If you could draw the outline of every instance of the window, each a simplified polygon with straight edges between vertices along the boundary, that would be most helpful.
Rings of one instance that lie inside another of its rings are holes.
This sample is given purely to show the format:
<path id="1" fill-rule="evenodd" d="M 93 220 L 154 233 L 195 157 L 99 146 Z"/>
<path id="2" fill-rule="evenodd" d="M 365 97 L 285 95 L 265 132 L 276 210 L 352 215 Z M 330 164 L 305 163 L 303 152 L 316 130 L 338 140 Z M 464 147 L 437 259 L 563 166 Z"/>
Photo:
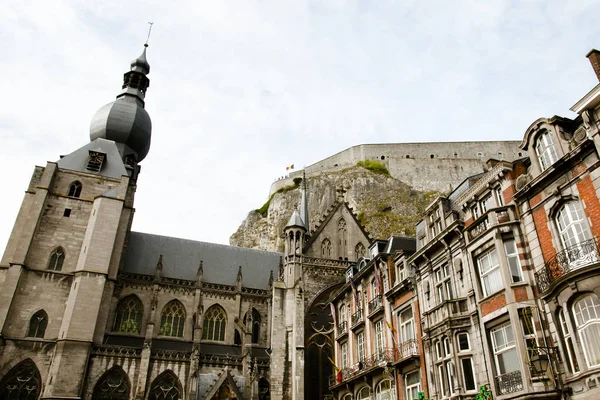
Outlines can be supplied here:
<path id="1" fill-rule="evenodd" d="M 519 310 L 519 317 L 522 329 L 527 350 L 527 358 L 530 362 L 531 357 L 538 354 L 538 346 L 535 328 L 535 323 L 533 317 L 531 308 L 523 308 Z"/>
<path id="2" fill-rule="evenodd" d="M 260 329 L 261 319 L 260 314 L 255 308 L 251 308 L 253 309 L 245 314 L 243 321 L 244 325 L 252 332 L 252 343 L 256 344 L 259 343 L 260 335 Z"/>
<path id="3" fill-rule="evenodd" d="M 215 305 L 210 307 L 204 316 L 203 327 L 203 340 L 225 341 L 226 318 L 227 320 L 226 314 L 222 307 Z"/>
<path id="4" fill-rule="evenodd" d="M 457 338 L 459 351 L 470 351 L 469 334 L 466 332 L 461 332 L 457 334 Z"/>
<path id="5" fill-rule="evenodd" d="M 567 203 L 561 208 L 557 214 L 556 220 L 562 244 L 566 248 L 576 245 L 591 238 L 591 235 L 585 221 L 585 215 L 578 201 L 572 201 Z"/>
<path id="6" fill-rule="evenodd" d="M 68 194 L 69 197 L 72 197 L 79 198 L 81 194 L 82 188 L 82 183 L 78 181 L 74 181 L 74 182 L 70 184 Z"/>
<path id="7" fill-rule="evenodd" d="M 326 238 L 322 241 L 321 246 L 322 257 L 329 258 L 331 257 L 331 244 L 330 240 Z"/>
<path id="8" fill-rule="evenodd" d="M 571 330 L 567 321 L 565 317 L 565 310 L 561 309 L 559 312 L 559 323 L 562 335 L 564 339 L 564 343 L 567 351 L 568 365 L 569 369 L 571 373 L 578 373 L 580 370 L 575 353 L 573 342 L 573 338 L 571 334 Z"/>
<path id="9" fill-rule="evenodd" d="M 436 351 L 438 359 L 437 364 L 438 377 L 440 384 L 439 386 L 441 397 L 446 398 L 450 397 L 454 390 L 455 384 L 454 364 L 452 362 L 452 351 L 451 342 L 448 337 L 444 337 L 441 341 L 436 342 Z"/>
<path id="10" fill-rule="evenodd" d="M 475 220 L 479 217 L 480 214 L 479 211 L 479 207 L 477 204 L 471 208 L 471 213 L 474 221 Z"/>
<path id="11" fill-rule="evenodd" d="M 117 306 L 115 318 L 113 327 L 113 331 L 131 333 L 140 333 L 143 311 L 143 305 L 137 296 L 131 295 L 121 300 Z"/>
<path id="12" fill-rule="evenodd" d="M 46 328 L 48 323 L 48 318 L 47 313 L 43 310 L 39 310 L 32 316 L 30 320 L 28 332 L 27 337 L 43 338 L 45 333 Z"/>
<path id="13" fill-rule="evenodd" d="M 64 264 L 65 255 L 64 251 L 62 247 L 57 247 L 51 253 L 48 265 L 48 269 L 51 270 L 56 271 L 60 271 L 62 270 L 63 262 Z"/>
<path id="14" fill-rule="evenodd" d="M 385 379 L 380 382 L 377 387 L 376 392 L 376 400 L 391 400 L 396 398 L 395 393 L 394 386 L 391 380 Z"/>
<path id="15" fill-rule="evenodd" d="M 486 297 L 499 291 L 503 288 L 502 278 L 497 254 L 495 249 L 492 249 L 478 258 L 477 260 L 481 282 L 483 296 Z"/>
<path id="16" fill-rule="evenodd" d="M 339 244 L 338 249 L 338 253 L 339 259 L 347 259 L 348 255 L 347 248 L 347 226 L 346 222 L 344 218 L 340 218 L 338 221 L 338 240 Z"/>
<path id="17" fill-rule="evenodd" d="M 519 370 L 519 363 L 513 332 L 510 323 L 508 323 L 491 330 L 491 335 L 493 351 L 497 370 L 499 375 L 503 375 L 515 371 Z"/>
<path id="18" fill-rule="evenodd" d="M 346 281 L 347 282 L 349 282 L 352 278 L 354 275 L 354 268 L 355 267 L 351 266 L 347 268 L 345 273 Z"/>
<path id="19" fill-rule="evenodd" d="M 399 313 L 397 318 L 399 326 L 400 343 L 403 343 L 415 339 L 415 334 L 413 313 L 412 306 Z"/>
<path id="20" fill-rule="evenodd" d="M 505 252 L 510 271 L 511 277 L 513 283 L 521 282 L 523 280 L 521 264 L 520 263 L 519 256 L 515 242 L 513 239 L 504 242 Z"/>
<path id="21" fill-rule="evenodd" d="M 42 387 L 40 375 L 38 369 L 31 359 L 27 359 L 14 366 L 0 381 L 0 399 L 20 400 L 23 399 L 30 400 L 38 399 Z"/>
<path id="22" fill-rule="evenodd" d="M 463 377 L 464 386 L 466 391 L 476 390 L 476 384 L 474 371 L 472 357 L 468 357 L 466 358 L 461 358 L 461 365 Z"/>
<path id="23" fill-rule="evenodd" d="M 365 349 L 364 332 L 361 332 L 357 334 L 357 340 L 356 338 L 357 344 L 357 350 L 358 360 L 359 362 L 363 362 L 365 360 L 366 356 Z"/>
<path id="24" fill-rule="evenodd" d="M 96 384 L 92 396 L 92 400 L 129 400 L 130 384 L 128 377 L 120 366 L 114 366 L 105 373 L 101 377 Z"/>
<path id="25" fill-rule="evenodd" d="M 270 383 L 263 377 L 259 379 L 258 384 L 258 399 L 261 400 L 270 400 Z"/>
<path id="26" fill-rule="evenodd" d="M 446 264 L 441 267 L 435 272 L 436 280 L 436 287 L 438 300 L 440 303 L 446 300 L 453 299 L 453 294 L 450 274 L 450 268 L 449 264 Z"/>
<path id="27" fill-rule="evenodd" d="M 504 200 L 501 187 L 499 186 L 494 189 L 494 192 L 497 206 L 503 206 L 504 204 Z"/>
<path id="28" fill-rule="evenodd" d="M 406 399 L 410 400 L 419 399 L 418 393 L 421 392 L 420 377 L 419 370 L 413 372 L 405 374 L 404 379 L 405 377 L 405 385 L 404 383 L 406 395 Z"/>
<path id="29" fill-rule="evenodd" d="M 148 400 L 179 400 L 182 396 L 182 389 L 178 378 L 171 370 L 167 370 L 157 377 L 152 384 L 149 393 Z"/>
<path id="30" fill-rule="evenodd" d="M 370 388 L 366 386 L 365 386 L 361 388 L 356 397 L 357 397 L 357 400 L 370 400 L 371 398 Z"/>
<path id="31" fill-rule="evenodd" d="M 540 165 L 541 171 L 543 171 L 549 167 L 558 160 L 558 156 L 553 139 L 552 135 L 547 131 L 538 136 L 535 147 L 536 152 Z"/>
<path id="32" fill-rule="evenodd" d="M 480 206 L 482 214 L 486 212 L 490 209 L 494 207 L 494 205 L 492 201 L 492 197 L 491 193 L 487 195 L 480 201 Z"/>
<path id="33" fill-rule="evenodd" d="M 161 316 L 160 335 L 178 337 L 183 337 L 183 333 L 186 314 L 183 306 L 178 300 L 173 300 L 165 305 L 162 311 Z"/>
<path id="34" fill-rule="evenodd" d="M 89 153 L 86 169 L 93 172 L 97 172 L 101 170 L 102 167 L 106 157 L 106 155 L 102 153 L 90 150 Z"/>
<path id="35" fill-rule="evenodd" d="M 376 349 L 376 357 L 379 359 L 383 357 L 384 355 L 384 336 L 383 327 L 384 321 L 380 320 L 375 323 Z"/>
<path id="36" fill-rule="evenodd" d="M 337 333 L 339 334 L 343 333 L 344 330 L 345 332 L 345 327 L 347 319 L 347 312 L 345 304 L 342 304 L 339 309 L 339 322 L 340 332 Z"/>
<path id="37" fill-rule="evenodd" d="M 345 342 L 341 344 L 341 364 L 342 368 L 347 368 L 348 366 L 348 344 L 349 343 Z"/>
<path id="38" fill-rule="evenodd" d="M 588 367 L 600 365 L 600 303 L 596 294 L 590 294 L 578 300 L 573 307 L 576 326 L 581 342 Z"/>
<path id="39" fill-rule="evenodd" d="M 356 260 L 360 259 L 361 257 L 365 257 L 366 251 L 366 250 L 365 246 L 361 243 L 360 242 L 356 245 L 355 250 L 355 254 Z"/>

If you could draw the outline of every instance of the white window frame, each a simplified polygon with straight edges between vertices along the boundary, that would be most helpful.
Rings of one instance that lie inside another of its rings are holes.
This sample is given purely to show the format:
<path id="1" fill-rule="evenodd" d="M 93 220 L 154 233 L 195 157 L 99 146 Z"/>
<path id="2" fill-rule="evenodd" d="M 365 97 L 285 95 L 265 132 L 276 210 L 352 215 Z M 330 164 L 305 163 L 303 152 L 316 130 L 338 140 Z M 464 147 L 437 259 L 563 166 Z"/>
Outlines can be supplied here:
<path id="1" fill-rule="evenodd" d="M 477 389 L 477 384 L 476 375 L 473 363 L 473 358 L 471 357 L 464 357 L 460 358 L 460 366 L 462 374 L 463 382 L 464 387 L 465 391 L 476 391 Z M 467 384 L 467 371 L 465 371 L 464 365 L 465 361 L 469 362 L 471 367 L 472 379 L 474 384 L 473 389 L 466 388 Z"/>
<path id="2" fill-rule="evenodd" d="M 510 322 L 504 324 L 490 330 L 490 335 L 492 343 L 492 347 L 497 373 L 497 375 L 502 375 L 519 370 L 520 370 L 520 366 L 518 364 L 516 368 L 509 371 L 501 371 L 499 357 L 502 355 L 514 352 L 517 360 L 519 360 L 518 351 L 517 353 L 515 337 Z M 502 335 L 504 344 L 496 343 L 496 332 Z M 508 339 L 512 336 L 512 340 Z"/>
<path id="3" fill-rule="evenodd" d="M 468 332 L 463 331 L 461 332 L 460 332 L 456 335 L 457 339 L 457 344 L 459 353 L 460 352 L 466 352 L 471 351 L 470 342 L 470 336 Z M 466 349 L 462 349 L 461 347 L 461 343 L 460 336 L 465 336 L 466 338 L 467 347 Z"/>
<path id="4" fill-rule="evenodd" d="M 569 201 L 562 206 L 556 216 L 556 223 L 558 228 L 559 234 L 563 248 L 567 248 L 578 244 L 587 240 L 591 239 L 591 233 L 585 220 L 586 217 L 579 201 Z"/>
<path id="5" fill-rule="evenodd" d="M 518 249 L 516 243 L 514 239 L 510 239 L 503 242 L 504 246 L 507 263 L 508 264 L 512 282 L 515 283 L 523 281 L 523 276 L 522 269 L 520 261 Z M 512 245 L 513 249 L 508 248 Z"/>
<path id="6" fill-rule="evenodd" d="M 414 314 L 412 307 L 412 305 L 402 310 L 397 313 L 398 328 L 400 343 L 403 343 L 412 340 L 416 339 L 415 329 Z M 407 312 L 410 311 L 410 318 L 405 318 L 408 316 Z"/>
<path id="7" fill-rule="evenodd" d="M 503 192 L 501 187 L 499 186 L 495 188 L 494 187 L 494 191 L 496 203 L 498 207 L 500 207 L 504 205 L 504 200 L 502 192 Z"/>
<path id="8" fill-rule="evenodd" d="M 597 345 L 600 340 L 600 301 L 595 294 L 589 294 L 577 300 L 573 305 L 573 313 L 575 318 L 576 328 L 578 332 L 581 344 L 583 348 L 587 366 L 592 367 L 600 365 L 600 346 Z M 592 334 L 588 334 L 590 330 L 595 330 Z"/>
<path id="9" fill-rule="evenodd" d="M 346 340 L 345 342 L 341 343 L 340 347 L 341 359 L 341 364 L 342 368 L 347 368 L 348 366 L 348 343 Z"/>
<path id="10" fill-rule="evenodd" d="M 498 254 L 495 247 L 477 257 L 477 261 L 483 297 L 487 297 L 502 290 L 504 288 Z M 484 265 L 484 261 L 487 261 L 487 265 Z M 490 287 L 488 290 L 488 284 Z"/>
<path id="11" fill-rule="evenodd" d="M 422 391 L 421 385 L 421 381 L 420 370 L 415 370 L 404 375 L 404 382 L 406 398 L 408 400 L 413 400 L 418 398 L 418 393 Z M 416 375 L 418 379 L 416 383 L 411 383 L 409 386 L 409 377 L 412 377 Z"/>
<path id="12" fill-rule="evenodd" d="M 565 314 L 565 310 L 564 308 L 559 311 L 559 323 L 565 346 L 568 360 L 568 364 L 569 370 L 572 374 L 576 374 L 580 372 L 580 368 L 576 356 L 572 333 L 566 318 Z"/>
<path id="13" fill-rule="evenodd" d="M 376 388 L 376 400 L 392 400 L 396 398 L 394 381 L 386 378 L 381 380 L 378 384 Z M 388 387 L 384 389 L 381 388 L 387 381 Z"/>
<path id="14" fill-rule="evenodd" d="M 358 361 L 363 363 L 366 358 L 365 339 L 364 331 L 362 331 L 357 334 L 357 351 Z"/>
<path id="15" fill-rule="evenodd" d="M 375 345 L 376 357 L 383 357 L 385 349 L 383 324 L 384 324 L 383 318 L 379 320 L 374 323 L 375 327 L 375 334 L 376 340 Z"/>
<path id="16" fill-rule="evenodd" d="M 549 132 L 545 131 L 536 138 L 535 143 L 535 149 L 538 159 L 540 166 L 541 172 L 547 169 L 559 159 L 558 155 L 554 141 L 553 135 Z"/>

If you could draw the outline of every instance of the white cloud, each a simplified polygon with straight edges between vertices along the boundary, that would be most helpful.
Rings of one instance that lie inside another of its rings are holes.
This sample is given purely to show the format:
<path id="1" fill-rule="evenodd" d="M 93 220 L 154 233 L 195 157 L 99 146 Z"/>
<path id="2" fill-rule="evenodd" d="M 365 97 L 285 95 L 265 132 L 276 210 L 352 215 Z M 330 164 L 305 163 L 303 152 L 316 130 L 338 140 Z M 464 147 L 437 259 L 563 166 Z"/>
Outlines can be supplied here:
<path id="1" fill-rule="evenodd" d="M 6 242 L 34 164 L 42 165 L 85 144 L 90 118 L 99 107 L 114 99 L 130 61 L 141 52 L 149 20 L 155 22 L 148 52 L 151 69 L 147 108 L 153 120 L 152 149 L 143 164 L 137 192 L 134 229 L 225 244 L 250 209 L 260 207 L 267 198 L 269 185 L 293 162 L 299 168 L 358 143 L 416 141 L 520 139 L 525 128 L 538 117 L 559 114 L 573 116 L 567 109 L 597 82 L 584 55 L 598 43 L 600 29 L 594 18 L 599 1 L 576 2 L 378 1 L 191 1 L 168 5 L 163 2 L 86 1 L 13 1 L 0 3 L 0 49 L 4 57 L 0 67 L 0 167 L 5 173 L 0 220 L 0 248 Z"/>

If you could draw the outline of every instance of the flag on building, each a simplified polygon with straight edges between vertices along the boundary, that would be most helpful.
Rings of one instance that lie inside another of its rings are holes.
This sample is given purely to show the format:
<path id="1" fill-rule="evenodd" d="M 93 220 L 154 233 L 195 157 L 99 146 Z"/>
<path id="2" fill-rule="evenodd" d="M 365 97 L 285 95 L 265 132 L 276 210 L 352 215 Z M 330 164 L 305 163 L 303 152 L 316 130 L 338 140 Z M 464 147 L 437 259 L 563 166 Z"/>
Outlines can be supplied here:
<path id="1" fill-rule="evenodd" d="M 294 164 L 292 164 L 286 167 L 286 171 L 289 171 L 294 169 Z"/>

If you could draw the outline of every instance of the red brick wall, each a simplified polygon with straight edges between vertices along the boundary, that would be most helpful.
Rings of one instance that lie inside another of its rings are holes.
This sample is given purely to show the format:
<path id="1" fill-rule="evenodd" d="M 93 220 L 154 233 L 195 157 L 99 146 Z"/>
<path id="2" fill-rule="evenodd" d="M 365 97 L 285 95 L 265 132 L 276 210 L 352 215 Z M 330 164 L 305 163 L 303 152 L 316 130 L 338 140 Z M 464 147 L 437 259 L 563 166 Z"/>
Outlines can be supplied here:
<path id="1" fill-rule="evenodd" d="M 556 250 L 553 244 L 552 240 L 552 236 L 550 230 L 548 226 L 548 219 L 545 211 L 543 207 L 540 207 L 533 212 L 533 218 L 535 225 L 536 230 L 542 252 L 543 258 L 545 262 L 547 261 L 556 254 Z"/>
<path id="2" fill-rule="evenodd" d="M 501 294 L 497 295 L 486 301 L 481 304 L 482 316 L 485 316 L 507 305 L 505 294 L 501 293 Z"/>
<path id="3" fill-rule="evenodd" d="M 589 175 L 577 182 L 577 187 L 581 198 L 585 205 L 585 211 L 591 223 L 592 234 L 597 237 L 600 236 L 600 204 L 590 176 Z"/>
<path id="4" fill-rule="evenodd" d="M 527 300 L 528 300 L 527 288 L 523 286 L 524 287 L 518 287 L 514 289 L 515 301 L 517 302 L 521 302 Z"/>

